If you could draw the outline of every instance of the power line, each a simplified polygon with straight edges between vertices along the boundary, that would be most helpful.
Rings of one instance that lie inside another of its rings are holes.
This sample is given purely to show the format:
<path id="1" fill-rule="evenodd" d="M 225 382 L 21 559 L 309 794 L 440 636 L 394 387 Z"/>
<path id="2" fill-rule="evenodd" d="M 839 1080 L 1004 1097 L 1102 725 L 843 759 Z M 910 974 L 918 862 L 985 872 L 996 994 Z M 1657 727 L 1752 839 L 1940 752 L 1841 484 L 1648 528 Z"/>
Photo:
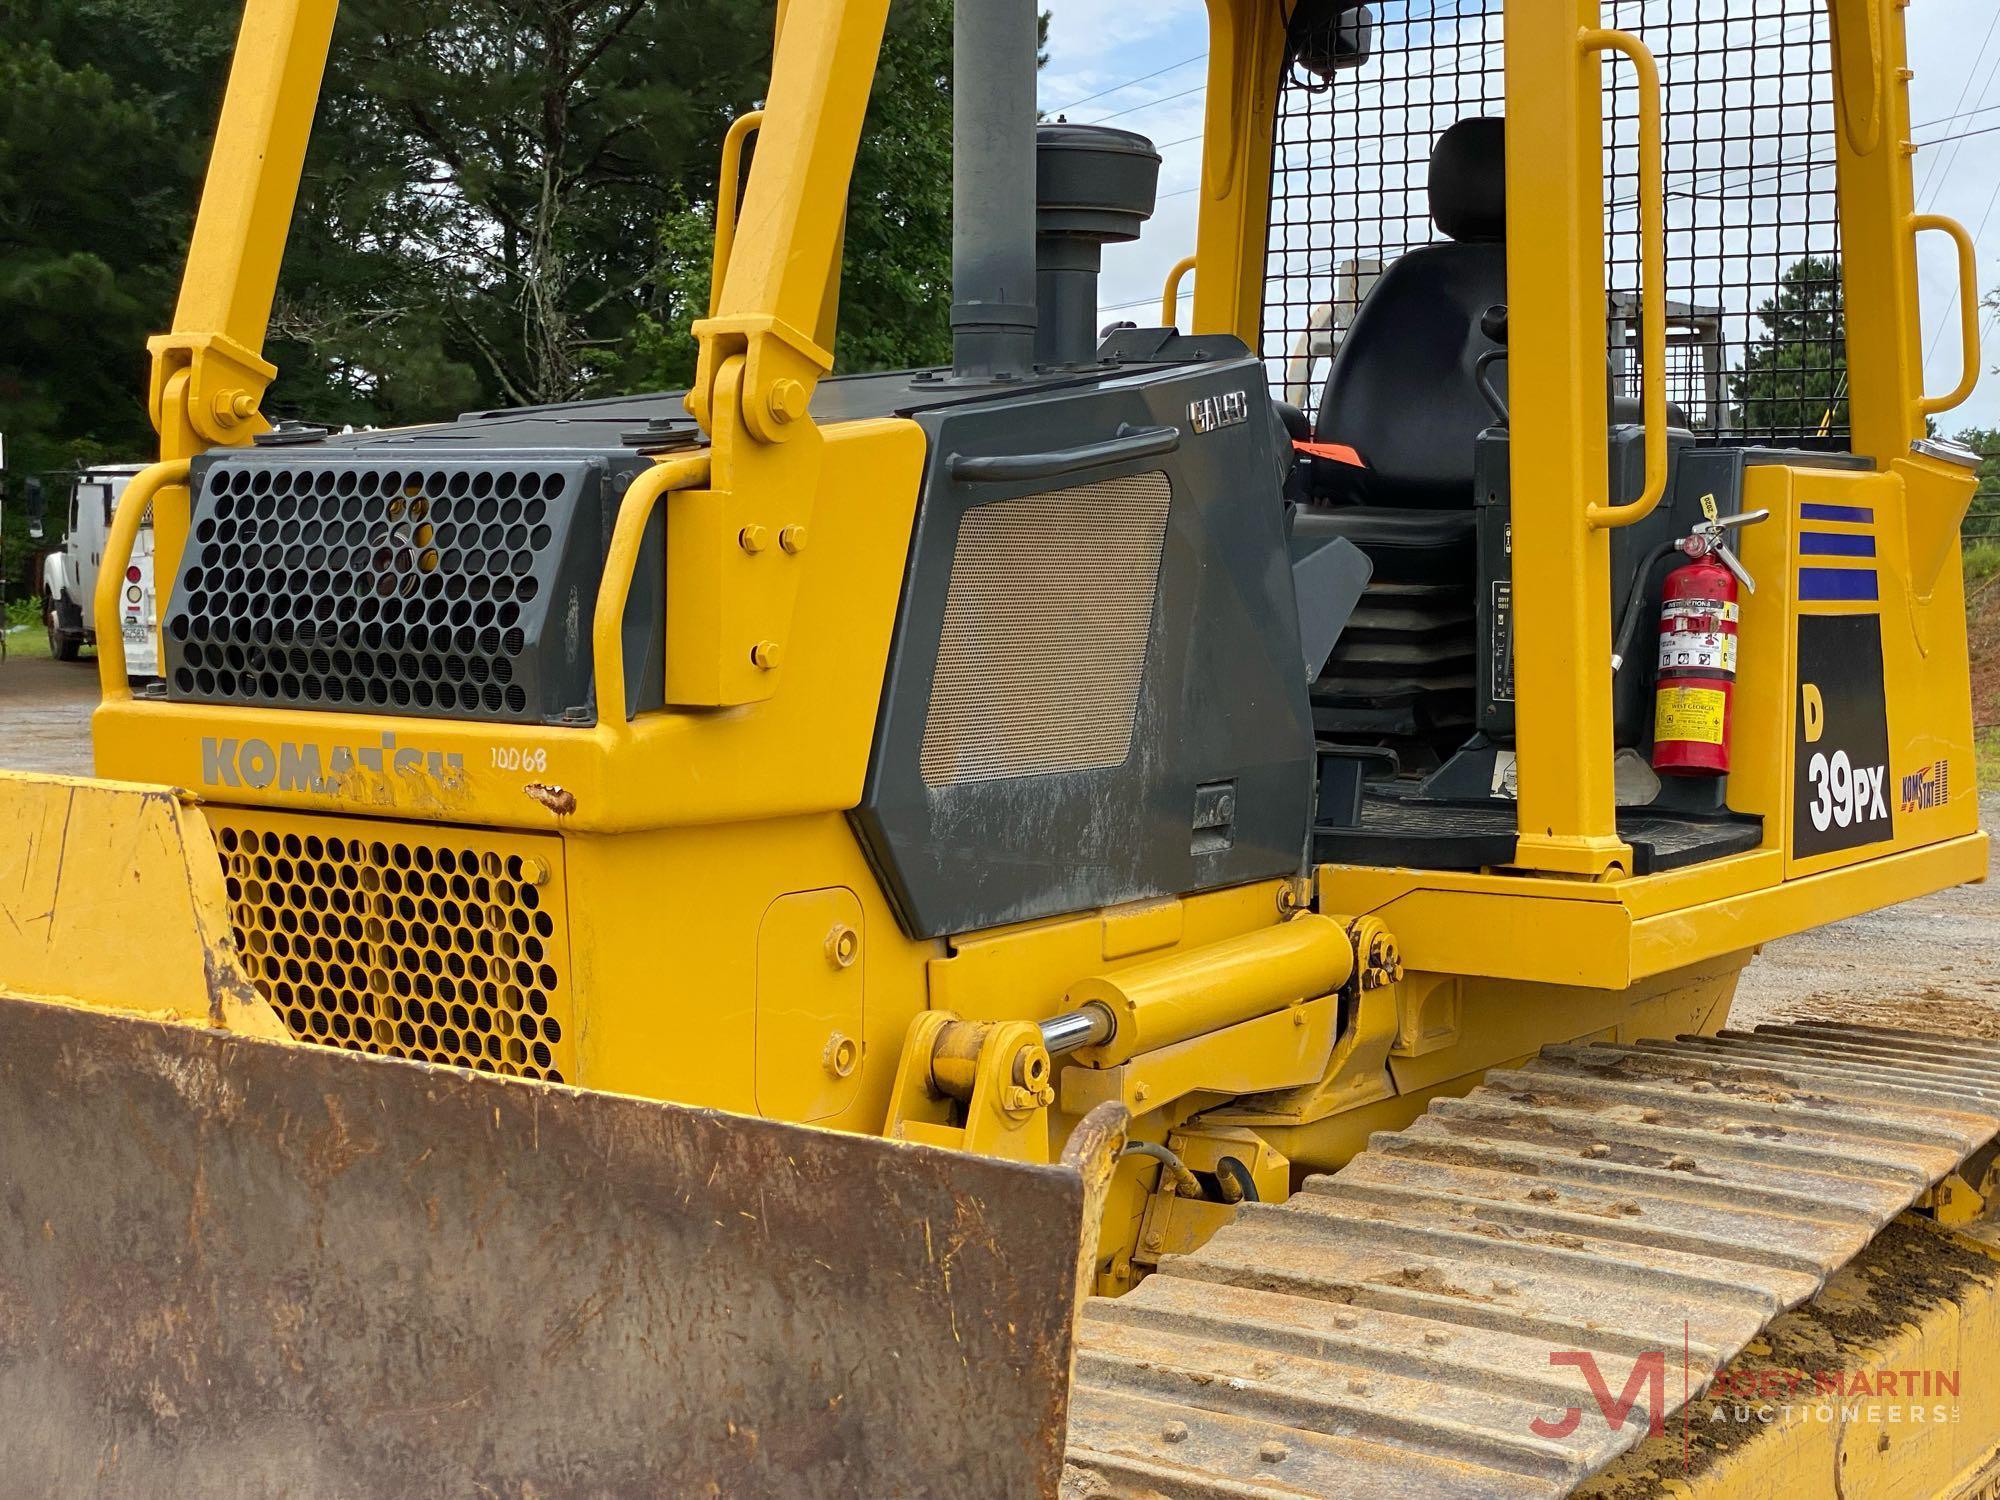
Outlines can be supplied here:
<path id="1" fill-rule="evenodd" d="M 1975 56 L 1958 99 L 1953 106 L 1954 110 L 1963 108 L 1988 50 L 1993 42 L 1996 31 L 2000 31 L 2000 10 L 1996 10 L 1993 20 L 1979 50 Z M 1917 188 L 1917 197 L 1922 200 L 1930 188 L 1933 178 L 1939 169 L 1942 158 L 1934 158 L 1927 166 L 1924 182 Z"/>
<path id="2" fill-rule="evenodd" d="M 1094 125 L 1103 123 L 1199 93 L 1205 92 L 1206 87 L 1205 83 L 1104 115 L 1086 123 Z"/>
<path id="3" fill-rule="evenodd" d="M 1957 308 L 1960 296 L 1959 288 L 1955 279 L 1925 351 L 1921 369 L 1927 368 Z M 1935 190 L 1925 205 L 1926 209 L 1933 207 L 1956 164 L 1960 151 L 1954 145 L 1948 165 L 1940 158 L 1934 159 L 1932 166 L 1942 168 Z M 1968 75 L 1966 89 L 1969 89 L 1996 31 L 2000 26 L 2000 12 L 1996 12 L 1994 21 Z M 1991 218 L 1996 202 L 2000 202 L 2000 182 L 1996 182 L 1995 193 L 1990 197 L 1973 237 L 1976 245 Z M 1996 58 L 1978 97 L 1982 103 L 1996 76 L 2000 76 L 2000 57 Z M 1960 105 L 1964 102 L 1964 90 L 1961 91 Z"/>
<path id="4" fill-rule="evenodd" d="M 1759 35 L 1754 28 L 1747 46 L 1752 47 L 1774 45 L 1814 31 L 1819 23 L 1813 18 L 1787 21 L 1784 17 L 1776 17 L 1766 24 L 1777 24 L 1778 30 Z M 1385 78 L 1359 84 L 1341 96 L 1343 102 L 1359 104 L 1369 92 L 1379 93 L 1386 88 L 1413 80 L 1438 76 L 1434 66 L 1408 72 L 1393 78 Z M 1470 52 L 1468 60 L 1475 60 L 1482 65 L 1497 54 L 1504 55 L 1504 38 L 1484 43 Z M 1199 132 L 1155 145 L 1155 149 L 1162 152 L 1202 140 L 1206 132 Z M 1639 4 L 1640 15 L 1658 5 L 1665 4 L 1669 0 L 1612 0 L 1614 8 L 1627 4 Z M 1163 103 L 1205 90 L 1206 84 L 1149 103 Z M 1467 41 L 1460 41 L 1445 49 L 1457 53 L 1465 52 L 1472 44 Z M 1407 103 L 1402 106 L 1405 111 L 1434 107 L 1419 103 Z M 1282 151 L 1290 146 L 1310 143 L 1280 142 L 1277 148 Z M 1150 106 L 1143 104 L 1118 113 L 1128 114 Z M 1329 163 L 1303 163 L 1306 171 Z M 1944 116 L 1927 124 L 1941 123 L 1960 116 Z M 1107 120 L 1118 116 L 1108 115 L 1100 118 Z M 1462 73 L 1467 70 L 1460 66 L 1456 71 Z M 1675 85 L 1669 80 L 1669 90 Z"/>
<path id="5" fill-rule="evenodd" d="M 1204 49 L 1194 55 L 1150 72 L 1127 79 L 1058 107 L 1046 109 L 1045 113 L 1060 115 L 1083 104 L 1108 97 L 1134 85 L 1148 81 L 1205 59 L 1210 55 L 1208 49 Z M 1647 10 L 1668 2 L 1666 0 L 1609 0 L 1614 13 L 1628 5 L 1638 5 L 1641 18 Z M 1482 49 L 1482 54 L 1492 52 L 1499 44 L 1495 43 Z M 1789 35 L 1797 28 L 1788 27 L 1784 35 Z M 1163 99 L 1150 102 L 1165 102 Z M 1184 140 L 1173 144 L 1184 144 Z M 1756 40 L 1753 32 L 1753 46 Z M 1199 137 L 1191 137 L 1186 139 L 1199 139 Z M 1190 94 L 1199 90 L 1189 90 Z M 1415 74 L 1407 76 L 1426 76 Z M 1371 86 L 1378 87 L 1383 85 L 1377 84 Z M 1134 108 L 1143 108 L 1143 104 Z"/>
<path id="6" fill-rule="evenodd" d="M 1205 49 L 1195 55 L 1140 76 L 1126 80 L 1046 112 L 1050 114 L 1060 115 L 1083 104 L 1107 97 L 1139 83 L 1146 82 L 1207 58 L 1209 52 Z"/>
<path id="7" fill-rule="evenodd" d="M 1960 289 L 1955 279 L 1951 292 L 1924 356 L 1924 366 L 1927 367 L 1952 319 L 1960 297 Z M 1995 188 L 1972 236 L 1976 246 L 1992 217 L 1996 204 L 2000 204 L 2000 181 L 1996 181 Z"/>
<path id="8" fill-rule="evenodd" d="M 2000 125 L 1935 138 L 1920 144 L 1933 145 L 2000 132 Z M 1301 271 L 1294 272 L 1287 268 L 1285 275 L 1290 276 L 1297 275 L 1309 278 L 1331 273 L 1335 268 L 1335 262 L 1330 261 L 1316 266 L 1309 265 Z M 1794 175 L 1806 168 L 1794 168 L 1789 171 L 1772 173 L 1761 179 L 1754 179 L 1747 186 L 1753 185 L 1758 181 L 1770 182 Z M 2000 186 L 1996 186 L 1995 204 L 2000 204 Z M 1122 304 L 1130 307 L 1138 303 Z"/>
<path id="9" fill-rule="evenodd" d="M 1830 165 L 1834 158 L 1809 151 L 1803 156 L 1781 157 L 1769 164 L 1746 163 L 1739 166 L 1708 168 L 1690 166 L 1668 169 L 1668 179 L 1700 172 L 1704 174 L 1698 181 L 1716 182 L 1739 173 L 1756 173 L 1793 163 Z M 2000 110 L 2000 103 L 1978 109 L 1933 118 L 1913 126 L 1917 130 Z M 1337 155 L 1290 165 L 1287 170 L 1315 171 L 1355 160 L 1352 155 L 1344 157 Z M 1162 151 L 1203 139 L 1201 133 L 1157 145 L 1155 149 Z M 1606 204 L 1608 210 L 1615 211 L 1638 204 L 1639 198 L 1615 198 Z M 1159 195 L 1159 201 L 1184 196 L 1200 190 L 1198 184 Z M 1773 40 L 1782 40 L 1814 24 L 1809 20 L 1788 27 Z M 1676 190 L 1669 187 L 1668 194 L 1674 197 L 1702 197 L 1707 195 L 1690 188 Z M 1477 55 L 1484 57 L 1496 49 L 1490 44 Z M 1382 88 L 1389 79 L 1366 87 Z M 1429 76 L 1424 74 L 1411 74 L 1406 77 Z"/>

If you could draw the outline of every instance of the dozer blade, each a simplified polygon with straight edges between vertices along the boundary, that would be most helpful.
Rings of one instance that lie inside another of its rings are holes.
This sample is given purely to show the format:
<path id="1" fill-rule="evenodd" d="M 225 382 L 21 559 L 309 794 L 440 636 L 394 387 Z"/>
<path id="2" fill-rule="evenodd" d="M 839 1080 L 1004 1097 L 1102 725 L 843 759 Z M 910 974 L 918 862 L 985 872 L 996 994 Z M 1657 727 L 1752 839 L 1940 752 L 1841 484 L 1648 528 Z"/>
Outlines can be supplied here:
<path id="1" fill-rule="evenodd" d="M 0 1486 L 9 1495 L 221 1500 L 289 1495 L 365 1500 L 666 1496 L 1036 1496 L 1052 1492 L 1060 1469 L 1085 1174 L 240 1035 L 202 1026 L 10 997 L 0 1001 Z"/>

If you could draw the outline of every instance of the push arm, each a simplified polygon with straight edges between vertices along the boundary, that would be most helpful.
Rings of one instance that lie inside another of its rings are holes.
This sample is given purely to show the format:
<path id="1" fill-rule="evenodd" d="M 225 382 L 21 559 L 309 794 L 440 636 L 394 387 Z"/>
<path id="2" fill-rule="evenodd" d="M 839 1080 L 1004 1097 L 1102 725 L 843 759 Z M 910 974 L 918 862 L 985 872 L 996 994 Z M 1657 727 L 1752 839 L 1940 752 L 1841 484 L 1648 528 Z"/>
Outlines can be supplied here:
<path id="1" fill-rule="evenodd" d="M 171 333 L 149 340 L 153 363 L 148 402 L 164 461 L 184 459 L 214 444 L 243 444 L 265 426 L 257 408 L 275 370 L 261 354 L 337 8 L 337 0 L 247 0 Z"/>

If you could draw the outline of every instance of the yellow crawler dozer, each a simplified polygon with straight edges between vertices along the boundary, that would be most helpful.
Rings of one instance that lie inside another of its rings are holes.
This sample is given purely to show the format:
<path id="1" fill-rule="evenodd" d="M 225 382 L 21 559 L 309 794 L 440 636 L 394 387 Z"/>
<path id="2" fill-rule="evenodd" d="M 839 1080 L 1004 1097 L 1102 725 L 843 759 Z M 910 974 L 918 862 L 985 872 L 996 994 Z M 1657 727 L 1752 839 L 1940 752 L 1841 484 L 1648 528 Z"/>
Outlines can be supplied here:
<path id="1" fill-rule="evenodd" d="M 1211 0 L 1197 234 L 1152 326 L 1095 327 L 1101 247 L 1138 236 L 1156 204 L 1160 152 L 1132 131 L 1036 120 L 1034 6 L 991 0 L 958 8 L 952 367 L 833 377 L 843 205 L 888 0 L 786 0 L 764 108 L 728 134 L 713 283 L 693 389 L 345 435 L 263 420 L 265 327 L 333 18 L 333 0 L 249 0 L 173 330 L 151 345 L 160 458 L 124 491 L 101 570 L 96 778 L 0 777 L 0 1489 L 29 1496 L 1542 1496 L 1573 1491 L 1908 1496 L 1977 1484 L 2000 1439 L 2000 1281 L 1981 1229 L 2000 1114 L 1999 1046 L 1826 1024 L 1730 1031 L 1737 977 L 1767 941 L 1984 876 L 1958 542 L 1972 459 L 1926 432 L 1977 377 L 1969 238 L 1914 206 L 1902 7 L 1872 0 L 1649 0 L 1627 31 L 1595 0 Z M 1964 256 L 1965 381 L 1943 397 L 1922 388 L 1914 245 L 1945 232 Z M 1690 1413 L 1761 1361 L 1834 1391 L 1837 1420 L 1696 1431 Z M 113 590 L 148 512 L 161 590 L 160 685 L 130 687 Z M 1951 1383 L 1949 1421 L 1845 1414 L 1845 1392 L 1916 1368 Z"/>

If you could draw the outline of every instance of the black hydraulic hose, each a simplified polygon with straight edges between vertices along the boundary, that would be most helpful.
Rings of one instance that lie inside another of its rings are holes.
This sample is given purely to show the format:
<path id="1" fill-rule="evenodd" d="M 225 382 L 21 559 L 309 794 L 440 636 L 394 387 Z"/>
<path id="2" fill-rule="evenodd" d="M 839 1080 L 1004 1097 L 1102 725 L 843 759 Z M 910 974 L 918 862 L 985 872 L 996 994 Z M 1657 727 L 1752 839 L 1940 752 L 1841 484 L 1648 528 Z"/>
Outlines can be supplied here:
<path id="1" fill-rule="evenodd" d="M 1118 1159 L 1138 1156 L 1154 1160 L 1161 1165 L 1165 1179 L 1173 1184 L 1178 1195 L 1199 1202 L 1204 1196 L 1199 1181 L 1174 1152 L 1158 1143 L 1134 1141 L 1126 1145 Z"/>
<path id="2" fill-rule="evenodd" d="M 1649 595 L 1648 581 L 1653 571 L 1662 560 L 1678 550 L 1678 542 L 1663 542 L 1650 551 L 1639 566 L 1615 637 L 1613 657 L 1614 678 L 1628 660 L 1633 639 Z"/>
<path id="3" fill-rule="evenodd" d="M 1224 1201 L 1228 1203 L 1261 1201 L 1255 1182 L 1246 1164 L 1234 1156 L 1222 1156 L 1217 1163 L 1216 1173 Z"/>

